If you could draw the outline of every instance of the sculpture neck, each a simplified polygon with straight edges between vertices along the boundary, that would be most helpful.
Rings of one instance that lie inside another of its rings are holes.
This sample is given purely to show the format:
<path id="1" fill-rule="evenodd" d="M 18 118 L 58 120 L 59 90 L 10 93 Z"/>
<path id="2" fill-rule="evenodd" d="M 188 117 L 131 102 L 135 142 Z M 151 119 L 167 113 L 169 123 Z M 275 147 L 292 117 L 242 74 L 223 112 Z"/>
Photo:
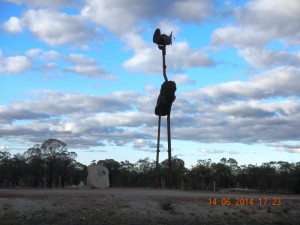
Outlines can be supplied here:
<path id="1" fill-rule="evenodd" d="M 161 48 L 162 52 L 163 64 L 163 72 L 164 80 L 167 81 L 168 81 L 168 79 L 166 73 L 166 65 L 165 60 L 166 50 L 166 46 L 164 46 Z"/>

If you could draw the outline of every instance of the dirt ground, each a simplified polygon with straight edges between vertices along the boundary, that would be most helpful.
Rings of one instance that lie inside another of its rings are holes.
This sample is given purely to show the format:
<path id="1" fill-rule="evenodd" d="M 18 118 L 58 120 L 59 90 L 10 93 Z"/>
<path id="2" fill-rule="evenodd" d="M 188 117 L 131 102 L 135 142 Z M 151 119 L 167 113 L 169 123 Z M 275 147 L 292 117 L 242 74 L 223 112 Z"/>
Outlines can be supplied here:
<path id="1" fill-rule="evenodd" d="M 0 189 L 0 225 L 7 225 L 98 225 L 103 224 L 108 225 L 112 224 L 127 225 L 146 225 L 150 224 L 157 225 L 162 224 L 166 225 L 170 224 L 174 225 L 195 224 L 216 224 L 225 225 L 234 224 L 243 225 L 249 224 L 254 225 L 258 224 L 291 225 L 300 225 L 300 195 L 273 195 L 237 193 L 192 192 L 176 190 L 132 189 L 116 189 L 112 188 L 103 190 L 95 189 L 48 189 L 26 190 Z"/>

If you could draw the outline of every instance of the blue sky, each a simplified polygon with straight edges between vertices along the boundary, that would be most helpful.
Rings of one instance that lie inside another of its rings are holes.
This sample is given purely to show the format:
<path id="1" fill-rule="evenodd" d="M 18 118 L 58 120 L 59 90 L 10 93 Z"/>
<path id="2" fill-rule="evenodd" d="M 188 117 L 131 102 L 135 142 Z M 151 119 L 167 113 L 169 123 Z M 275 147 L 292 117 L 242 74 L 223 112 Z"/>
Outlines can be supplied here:
<path id="1" fill-rule="evenodd" d="M 300 106 L 299 101 L 300 85 L 300 2 L 296 0 L 213 1 L 209 0 L 176 0 L 172 1 L 114 0 L 60 0 L 47 1 L 31 0 L 1 0 L 0 5 L 0 78 L 1 83 L 0 100 L 0 151 L 8 151 L 12 154 L 21 153 L 34 145 L 50 138 L 57 138 L 66 143 L 69 149 L 78 153 L 78 161 L 88 165 L 93 160 L 112 158 L 119 161 L 127 160 L 134 162 L 147 157 L 155 159 L 156 151 L 157 117 L 153 114 L 160 87 L 163 82 L 161 52 L 151 40 L 156 27 L 168 35 L 173 30 L 173 46 L 167 46 L 166 62 L 168 78 L 177 83 L 176 100 L 173 105 L 171 118 L 172 138 L 172 154 L 184 160 L 187 167 L 195 165 L 199 159 L 211 159 L 216 163 L 223 157 L 236 159 L 240 165 L 282 160 L 292 162 L 300 162 Z M 163 117 L 161 161 L 167 158 L 166 121 Z"/>

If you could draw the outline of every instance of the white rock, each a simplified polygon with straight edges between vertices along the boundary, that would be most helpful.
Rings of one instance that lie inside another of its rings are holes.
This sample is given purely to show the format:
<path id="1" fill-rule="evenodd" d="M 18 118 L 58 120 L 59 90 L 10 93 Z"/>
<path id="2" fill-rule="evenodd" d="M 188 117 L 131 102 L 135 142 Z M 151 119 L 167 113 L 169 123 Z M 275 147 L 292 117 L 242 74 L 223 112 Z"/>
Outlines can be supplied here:
<path id="1" fill-rule="evenodd" d="M 79 186 L 79 189 L 83 189 L 85 185 L 83 181 L 82 180 L 78 186 Z"/>
<path id="2" fill-rule="evenodd" d="M 89 167 L 88 165 L 88 170 L 87 185 L 91 187 L 92 188 L 98 189 L 105 188 L 109 188 L 109 172 L 107 168 L 103 166 L 97 165 L 90 165 Z"/>

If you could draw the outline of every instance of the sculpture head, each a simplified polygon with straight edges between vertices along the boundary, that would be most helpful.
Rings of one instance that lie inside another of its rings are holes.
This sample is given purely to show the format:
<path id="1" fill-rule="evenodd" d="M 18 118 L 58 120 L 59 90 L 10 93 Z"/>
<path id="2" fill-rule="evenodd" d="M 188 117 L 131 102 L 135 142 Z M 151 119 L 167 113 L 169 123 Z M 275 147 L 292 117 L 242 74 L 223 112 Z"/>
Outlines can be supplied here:
<path id="1" fill-rule="evenodd" d="M 168 36 L 165 34 L 161 34 L 161 33 L 160 29 L 156 29 L 153 36 L 153 42 L 158 45 L 159 49 L 161 49 L 167 45 L 172 45 L 172 33 Z"/>

